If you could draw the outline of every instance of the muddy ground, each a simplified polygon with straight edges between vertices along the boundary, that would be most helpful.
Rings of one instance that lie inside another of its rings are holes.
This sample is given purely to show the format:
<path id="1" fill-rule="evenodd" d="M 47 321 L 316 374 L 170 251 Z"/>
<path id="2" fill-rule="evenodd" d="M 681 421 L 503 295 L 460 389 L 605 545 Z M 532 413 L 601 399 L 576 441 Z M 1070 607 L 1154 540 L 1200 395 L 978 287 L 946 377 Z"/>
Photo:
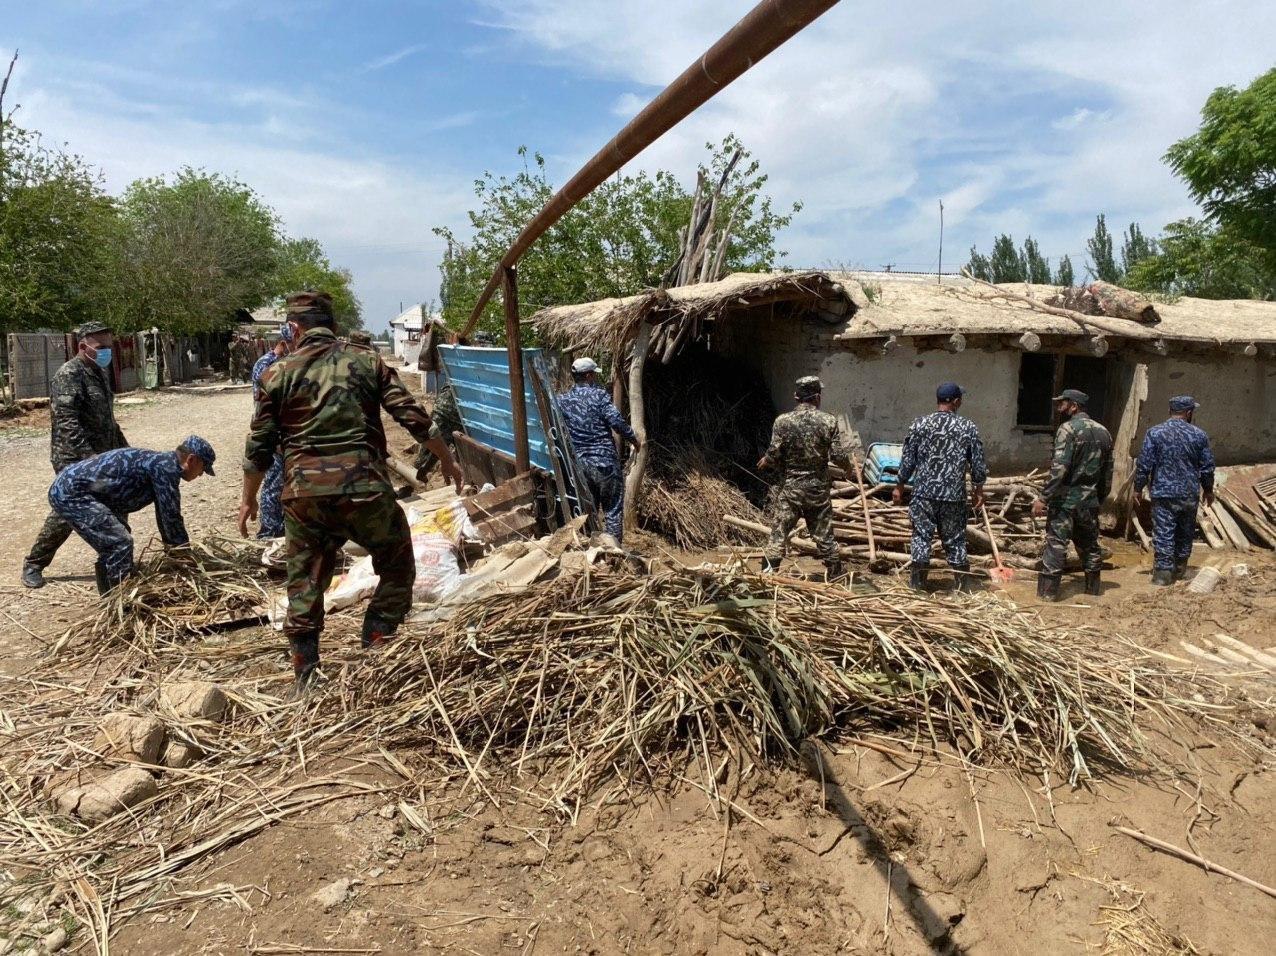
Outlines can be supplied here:
<path id="1" fill-rule="evenodd" d="M 198 901 L 127 924 L 111 943 L 119 953 L 371 952 L 798 953 L 971 951 L 977 953 L 1164 952 L 1267 953 L 1276 930 L 1276 901 L 1247 886 L 1154 851 L 1114 831 L 1113 822 L 1140 829 L 1269 885 L 1276 885 L 1276 790 L 1268 764 L 1189 737 L 1177 741 L 1179 776 L 1156 779 L 1109 778 L 1085 788 L 1005 771 L 967 772 L 958 761 L 898 741 L 850 733 L 791 766 L 730 776 L 722 786 L 736 808 L 728 815 L 705 799 L 703 773 L 689 767 L 688 781 L 668 792 L 634 791 L 623 800 L 584 808 L 575 826 L 504 793 L 499 809 L 457 780 L 421 796 L 412 809 L 430 822 L 425 833 L 384 797 L 366 796 L 333 802 L 303 818 L 280 824 L 180 874 L 174 892 L 237 886 L 243 903 Z M 1267 556 L 1226 555 L 1251 570 L 1207 597 L 1150 588 L 1146 558 L 1115 543 L 1114 565 L 1102 598 L 1080 598 L 1073 583 L 1063 604 L 1042 610 L 1042 626 L 1087 624 L 1171 654 L 1221 631 L 1261 648 L 1276 645 L 1276 565 Z M 30 593 L 16 583 L 22 557 L 46 513 L 48 422 L 34 415 L 0 427 L 0 492 L 9 504 L 0 532 L 0 672 L 19 673 L 92 601 L 91 550 L 74 537 L 49 570 L 49 587 Z M 218 453 L 218 475 L 185 487 L 184 508 L 193 533 L 232 532 L 238 493 L 238 462 L 251 401 L 245 391 L 123 397 L 118 416 L 132 444 L 167 449 L 193 431 L 212 441 Z M 1035 610 L 1031 576 L 1023 572 L 1005 597 Z M 139 543 L 155 532 L 148 512 L 133 521 Z M 1246 727 L 1260 738 L 1272 728 Z M 281 640 L 263 628 L 262 641 Z"/>

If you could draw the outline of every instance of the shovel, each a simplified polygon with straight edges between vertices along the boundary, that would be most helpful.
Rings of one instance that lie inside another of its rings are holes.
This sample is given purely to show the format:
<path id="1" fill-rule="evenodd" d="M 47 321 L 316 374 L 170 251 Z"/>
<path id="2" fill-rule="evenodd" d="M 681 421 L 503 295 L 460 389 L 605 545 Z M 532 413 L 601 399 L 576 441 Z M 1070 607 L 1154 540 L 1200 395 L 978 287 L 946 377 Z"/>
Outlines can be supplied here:
<path id="1" fill-rule="evenodd" d="M 981 512 L 985 529 L 989 537 L 992 549 L 995 565 L 988 570 L 990 582 L 994 587 L 1003 587 L 1009 585 L 1014 580 L 1014 569 L 1004 565 L 1001 559 L 999 548 L 992 530 L 986 507 L 981 505 Z"/>

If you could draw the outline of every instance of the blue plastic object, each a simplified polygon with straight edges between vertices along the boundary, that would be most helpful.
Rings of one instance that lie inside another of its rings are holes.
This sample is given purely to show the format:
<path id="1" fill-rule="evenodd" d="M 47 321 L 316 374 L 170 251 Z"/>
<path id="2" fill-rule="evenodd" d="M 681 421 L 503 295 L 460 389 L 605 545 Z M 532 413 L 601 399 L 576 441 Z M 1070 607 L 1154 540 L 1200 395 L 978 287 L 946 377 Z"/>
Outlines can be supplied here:
<path id="1" fill-rule="evenodd" d="M 466 434 L 475 440 L 514 457 L 515 453 L 509 372 L 508 354 L 505 348 L 445 345 L 438 349 L 453 389 Z M 554 471 L 546 430 L 531 385 L 530 363 L 542 350 L 524 349 L 524 384 L 528 423 L 529 453 L 532 464 L 550 473 Z"/>
<path id="2" fill-rule="evenodd" d="M 898 480 L 898 472 L 903 451 L 903 443 L 873 443 L 869 447 L 865 463 L 865 479 L 869 485 L 884 484 L 896 484 Z"/>

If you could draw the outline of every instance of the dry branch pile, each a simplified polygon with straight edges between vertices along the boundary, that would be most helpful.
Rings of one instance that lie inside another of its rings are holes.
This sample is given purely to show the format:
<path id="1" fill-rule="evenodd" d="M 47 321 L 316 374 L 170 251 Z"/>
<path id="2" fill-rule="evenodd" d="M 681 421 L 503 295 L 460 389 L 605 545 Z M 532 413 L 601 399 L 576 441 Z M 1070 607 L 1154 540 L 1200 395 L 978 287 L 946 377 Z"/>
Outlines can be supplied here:
<path id="1" fill-rule="evenodd" d="M 340 798 L 386 793 L 414 827 L 435 826 L 410 806 L 426 793 L 454 795 L 447 781 L 462 777 L 495 804 L 530 797 L 571 818 L 590 793 L 660 784 L 702 760 L 708 782 L 729 759 L 742 765 L 790 759 L 805 737 L 873 727 L 978 761 L 1060 773 L 1075 781 L 1103 772 L 1167 769 L 1157 741 L 1189 728 L 1245 746 L 1226 685 L 1199 675 L 1178 675 L 1131 646 L 1083 632 L 1044 631 L 1040 623 L 987 596 L 943 604 L 900 590 L 855 589 L 722 569 L 678 570 L 647 576 L 590 569 L 516 595 L 498 595 L 465 607 L 445 625 L 409 627 L 382 653 L 358 652 L 352 619 L 335 616 L 324 639 L 326 680 L 299 705 L 281 702 L 290 680 L 280 638 L 256 629 L 199 637 L 199 625 L 238 600 L 244 586 L 225 573 L 227 557 L 215 549 L 197 548 L 184 569 L 165 565 L 165 588 L 145 593 L 152 624 L 135 628 L 121 594 L 116 634 L 105 612 L 79 632 L 68 653 L 27 676 L 1 679 L 0 853 L 11 876 L 0 876 L 0 904 L 69 911 L 90 927 L 101 950 L 119 921 L 181 900 L 181 870 L 278 822 Z M 60 816 L 49 796 L 53 778 L 91 763 L 112 770 L 121 761 L 94 749 L 94 734 L 109 713 L 165 716 L 163 686 L 195 676 L 218 682 L 231 703 L 225 719 L 182 726 L 204 757 L 183 769 L 146 767 L 161 775 L 155 795 L 100 824 Z"/>

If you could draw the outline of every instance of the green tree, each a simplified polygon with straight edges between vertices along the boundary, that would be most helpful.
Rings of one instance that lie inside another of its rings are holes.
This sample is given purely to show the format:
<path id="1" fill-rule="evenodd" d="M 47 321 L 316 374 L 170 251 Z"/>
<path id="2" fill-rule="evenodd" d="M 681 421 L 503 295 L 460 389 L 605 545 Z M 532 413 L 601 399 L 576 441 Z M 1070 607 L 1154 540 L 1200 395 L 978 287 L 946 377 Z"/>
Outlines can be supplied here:
<path id="1" fill-rule="evenodd" d="M 966 266 L 966 270 L 974 278 L 989 282 L 993 281 L 992 276 L 991 264 L 987 256 L 978 253 L 977 248 L 972 245 L 969 260 Z"/>
<path id="2" fill-rule="evenodd" d="M 991 281 L 995 283 L 1024 282 L 1027 277 L 1026 263 L 1017 249 L 1011 236 L 1003 234 L 995 239 L 990 259 L 990 270 L 993 277 Z"/>
<path id="3" fill-rule="evenodd" d="M 1276 67 L 1254 80 L 1246 89 L 1219 87 L 1208 98 L 1202 110 L 1202 124 L 1196 133 L 1171 145 L 1164 158 L 1176 174 L 1185 180 L 1194 199 L 1201 204 L 1210 221 L 1228 231 L 1228 242 L 1243 242 L 1276 257 Z"/>
<path id="4" fill-rule="evenodd" d="M 1088 270 L 1094 278 L 1111 283 L 1120 283 L 1122 275 L 1115 261 L 1112 236 L 1107 228 L 1105 214 L 1098 214 L 1094 234 L 1087 242 L 1090 259 Z"/>
<path id="5" fill-rule="evenodd" d="M 564 216 L 528 250 L 519 263 L 520 307 L 525 314 L 546 306 L 632 294 L 658 285 L 677 257 L 694 198 L 670 171 L 618 175 L 609 179 Z M 478 207 L 468 213 L 472 236 L 464 242 L 448 227 L 433 230 L 448 243 L 441 265 L 440 300 L 444 319 L 452 328 L 464 325 L 494 268 L 524 225 L 544 206 L 554 192 L 543 156 L 523 148 L 524 168 L 513 177 L 499 177 L 489 172 L 474 183 Z M 774 269 L 785 254 L 776 248 L 777 235 L 800 209 L 799 203 L 781 214 L 765 190 L 767 177 L 746 150 L 728 178 L 716 225 L 721 230 L 731 221 L 731 235 L 725 260 L 727 271 L 765 271 Z M 707 143 L 711 155 L 701 171 L 715 182 L 741 144 L 730 135 L 716 148 Z M 504 328 L 500 302 L 495 300 L 486 310 L 480 326 L 501 338 Z"/>
<path id="6" fill-rule="evenodd" d="M 1140 261 L 1156 253 L 1156 241 L 1145 236 L 1137 222 L 1132 222 L 1124 235 L 1121 254 L 1122 266 L 1122 273 L 1127 274 Z"/>
<path id="7" fill-rule="evenodd" d="M 1271 257 L 1253 243 L 1235 236 L 1229 230 L 1194 218 L 1169 223 L 1159 241 L 1157 251 L 1135 263 L 1126 278 L 1126 284 L 1133 289 L 1214 299 L 1239 298 L 1276 298 L 1276 270 L 1271 269 Z"/>
<path id="8" fill-rule="evenodd" d="M 131 313 L 124 327 L 144 328 L 153 326 L 176 332 L 202 332 L 229 325 L 237 309 L 259 307 L 269 299 L 277 272 L 281 239 L 276 215 L 249 186 L 225 176 L 185 167 L 170 182 L 162 177 L 139 180 L 128 187 L 121 203 L 124 221 L 123 269 L 131 290 Z"/>
<path id="9" fill-rule="evenodd" d="M 0 114 L 0 330 L 10 331 L 49 328 L 68 328 L 91 317 L 113 317 L 119 306 L 120 284 L 115 266 L 118 221 L 114 204 L 102 188 L 100 178 L 80 157 L 42 145 L 39 135 L 15 125 L 9 118 Z"/>
<path id="10" fill-rule="evenodd" d="M 1036 284 L 1048 284 L 1052 280 L 1048 260 L 1041 253 L 1037 241 L 1029 235 L 1024 242 L 1021 258 L 1025 266 L 1026 281 Z"/>
<path id="11" fill-rule="evenodd" d="M 1072 286 L 1074 282 L 1074 270 L 1069 256 L 1066 254 L 1060 258 L 1057 271 L 1055 275 L 1055 284 L 1062 286 Z"/>
<path id="12" fill-rule="evenodd" d="M 326 292 L 333 297 L 334 313 L 338 330 L 346 333 L 363 327 L 361 306 L 352 288 L 352 276 L 349 270 L 333 266 L 319 242 L 311 238 L 283 239 L 277 251 L 275 271 L 269 280 L 273 299 L 280 300 L 291 292 L 312 289 Z"/>

